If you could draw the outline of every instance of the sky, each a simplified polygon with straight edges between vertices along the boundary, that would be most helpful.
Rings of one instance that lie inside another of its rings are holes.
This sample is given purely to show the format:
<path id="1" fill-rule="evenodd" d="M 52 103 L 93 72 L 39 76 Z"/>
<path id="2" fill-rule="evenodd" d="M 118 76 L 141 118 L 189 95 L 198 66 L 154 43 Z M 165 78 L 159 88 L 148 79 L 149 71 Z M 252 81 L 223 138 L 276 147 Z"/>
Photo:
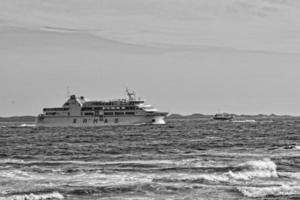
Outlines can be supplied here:
<path id="1" fill-rule="evenodd" d="M 300 115 L 300 94 L 299 90 L 300 82 L 300 1 L 294 0 L 116 0 L 0 0 L 0 116 L 31 115 L 38 115 L 44 107 L 52 107 L 61 106 L 67 98 L 67 87 L 72 94 L 82 95 L 91 100 L 105 100 L 125 97 L 125 87 L 134 89 L 140 97 L 160 110 L 172 113 L 187 114 L 196 113 L 213 114 L 220 111 L 241 114 L 281 114 Z"/>

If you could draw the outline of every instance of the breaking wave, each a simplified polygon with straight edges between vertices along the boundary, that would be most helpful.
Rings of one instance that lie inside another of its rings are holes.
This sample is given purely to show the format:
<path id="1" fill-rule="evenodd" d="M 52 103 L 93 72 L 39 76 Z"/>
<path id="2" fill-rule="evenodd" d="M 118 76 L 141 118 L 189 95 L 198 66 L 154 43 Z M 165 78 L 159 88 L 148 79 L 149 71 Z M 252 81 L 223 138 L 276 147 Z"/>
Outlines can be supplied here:
<path id="1" fill-rule="evenodd" d="M 230 171 L 228 172 L 228 176 L 233 178 L 235 179 L 248 180 L 254 178 L 277 178 L 278 174 L 276 169 L 277 167 L 275 163 L 269 159 L 265 159 L 263 160 L 249 161 L 240 165 L 237 166 L 238 171 Z"/>
<path id="2" fill-rule="evenodd" d="M 57 192 L 55 192 L 51 193 L 39 194 L 34 194 L 32 193 L 28 195 L 15 195 L 7 197 L 0 197 L 0 200 L 57 200 L 64 199 L 64 196 L 61 194 Z"/>
<path id="3" fill-rule="evenodd" d="M 260 197 L 275 196 L 281 196 L 296 195 L 300 195 L 300 186 L 295 186 L 281 185 L 283 186 L 264 187 L 239 187 L 237 188 L 244 196 L 249 197 L 256 198 Z"/>
<path id="4" fill-rule="evenodd" d="M 249 161 L 239 165 L 230 168 L 232 169 L 227 172 L 223 173 L 201 174 L 195 174 L 191 175 L 185 174 L 177 174 L 171 177 L 171 176 L 154 179 L 154 181 L 171 182 L 186 182 L 195 183 L 212 182 L 217 183 L 215 182 L 222 183 L 226 182 L 229 183 L 239 181 L 245 181 L 257 178 L 278 178 L 278 174 L 276 169 L 277 167 L 275 163 L 269 159 L 265 159 L 263 160 L 259 160 Z"/>

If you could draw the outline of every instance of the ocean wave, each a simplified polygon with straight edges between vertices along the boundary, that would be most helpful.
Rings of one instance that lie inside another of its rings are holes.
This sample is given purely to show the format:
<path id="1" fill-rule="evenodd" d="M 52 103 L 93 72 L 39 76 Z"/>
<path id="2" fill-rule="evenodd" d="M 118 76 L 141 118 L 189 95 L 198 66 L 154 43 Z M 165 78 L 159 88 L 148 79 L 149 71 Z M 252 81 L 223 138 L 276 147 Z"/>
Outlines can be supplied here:
<path id="1" fill-rule="evenodd" d="M 215 184 L 219 184 L 248 185 L 249 183 L 244 181 L 254 180 L 259 184 L 255 179 L 278 178 L 278 174 L 276 168 L 277 167 L 275 163 L 269 159 L 265 159 L 263 160 L 258 160 L 250 161 L 231 167 L 231 170 L 223 173 L 217 172 L 219 173 L 201 174 L 188 174 L 184 173 L 178 174 L 170 174 L 153 179 L 154 182 L 162 182 L 169 183 L 167 182 L 177 183 L 181 182 L 188 183 Z M 264 185 L 266 184 L 264 180 L 261 184 Z M 230 167 L 227 168 L 230 169 Z"/>
<path id="2" fill-rule="evenodd" d="M 300 195 L 300 186 L 296 186 L 282 185 L 283 186 L 264 187 L 237 187 L 238 191 L 240 191 L 244 196 L 249 197 L 256 198 L 260 197 L 275 196 L 283 196 L 296 195 Z"/>
<path id="3" fill-rule="evenodd" d="M 36 124 L 21 124 L 20 127 L 36 127 Z"/>
<path id="4" fill-rule="evenodd" d="M 182 184 L 174 184 L 170 185 L 168 184 L 154 183 L 156 182 L 150 183 L 151 182 L 147 183 L 125 184 L 120 185 L 98 186 L 82 187 L 84 186 L 78 187 L 74 187 L 66 188 L 65 192 L 68 194 L 73 195 L 82 195 L 103 194 L 112 194 L 117 195 L 115 194 L 138 193 L 149 193 L 147 192 L 158 194 L 163 194 L 172 193 L 180 191 L 186 191 L 191 189 L 191 187 L 188 187 Z"/>
<path id="5" fill-rule="evenodd" d="M 256 120 L 234 120 L 231 122 L 236 123 L 256 123 Z"/>
<path id="6" fill-rule="evenodd" d="M 300 180 L 300 172 L 292 173 L 294 172 L 282 172 L 278 173 L 279 175 L 279 177 L 283 177 L 295 179 Z"/>
<path id="7" fill-rule="evenodd" d="M 15 129 L 22 128 L 34 128 L 37 126 L 34 124 L 13 124 L 15 125 L 10 125 L 3 127 L 6 128 L 11 128 Z"/>
<path id="8" fill-rule="evenodd" d="M 73 176 L 69 178 L 77 178 L 72 175 L 74 174 L 87 177 L 93 177 L 93 178 L 105 175 L 106 178 L 111 179 L 111 178 L 116 179 L 118 178 L 123 180 L 123 178 L 128 181 L 132 181 L 143 180 L 147 182 L 152 180 L 153 177 L 156 180 L 163 180 L 163 182 L 172 181 L 181 181 L 200 182 L 204 180 L 215 182 L 229 182 L 235 180 L 240 181 L 258 178 L 278 178 L 277 167 L 275 163 L 269 159 L 248 161 L 244 163 L 233 166 L 224 166 L 208 167 L 205 163 L 204 165 L 195 160 L 184 161 L 184 163 L 176 163 L 174 170 L 175 172 L 179 166 L 180 170 L 184 165 L 188 169 L 195 167 L 194 173 L 189 172 L 187 173 L 169 173 L 166 175 L 162 175 L 158 177 L 147 175 L 143 173 L 138 173 L 132 176 L 132 173 L 128 172 L 119 173 L 112 176 L 108 174 L 104 174 L 98 167 L 92 166 L 88 166 L 84 168 L 71 165 L 55 168 L 48 166 L 44 167 L 34 162 L 23 161 L 21 160 L 7 159 L 5 160 L 1 160 L 0 163 L 9 163 L 26 164 L 30 163 L 29 167 L 27 166 L 21 170 L 7 170 L 0 173 L 0 176 L 10 178 L 20 179 L 24 180 L 29 179 L 32 177 L 39 177 L 44 174 L 44 176 L 51 176 L 60 174 L 68 177 L 71 175 Z M 131 163 L 128 166 L 123 164 L 123 165 L 117 167 L 139 167 L 137 168 L 146 167 L 156 167 L 154 166 L 143 166 Z M 214 162 L 207 164 L 211 166 Z M 161 168 L 167 170 L 170 168 Z M 198 173 L 200 169 L 202 173 Z"/>
<path id="9" fill-rule="evenodd" d="M 282 147 L 284 150 L 300 150 L 300 146 L 299 146 L 295 144 L 290 144 L 292 145 L 289 145 Z"/>
<path id="10" fill-rule="evenodd" d="M 164 169 L 162 170 L 168 169 L 175 168 L 173 169 L 182 168 L 226 168 L 222 162 L 210 161 L 205 161 L 201 159 L 194 159 L 172 160 L 139 160 L 117 161 L 106 162 L 96 161 L 70 160 L 33 160 L 11 159 L 0 159 L 0 164 L 22 165 L 33 166 L 42 166 L 69 165 L 77 165 L 94 167 L 97 166 L 99 167 L 112 166 L 116 168 L 131 168 L 138 169 L 149 168 Z M 69 170 L 71 171 L 66 172 L 73 172 L 73 170 Z"/>
<path id="11" fill-rule="evenodd" d="M 7 158 L 9 159 L 0 159 L 0 164 L 24 164 L 27 163 L 23 160 L 19 159 L 13 159 Z"/>
<path id="12" fill-rule="evenodd" d="M 57 200 L 64 199 L 64 196 L 61 194 L 57 192 L 52 192 L 54 193 L 37 194 L 34 194 L 32 193 L 28 195 L 16 195 L 5 197 L 0 197 L 0 200 Z"/>
<path id="13" fill-rule="evenodd" d="M 228 167 L 221 162 L 219 162 L 212 160 L 205 160 L 202 158 L 203 159 L 198 159 L 192 158 L 194 159 L 186 159 L 179 161 L 174 162 L 174 166 L 179 168 L 183 167 L 184 168 L 188 167 L 191 168 L 224 168 Z"/>
<path id="14" fill-rule="evenodd" d="M 8 178 L 16 180 L 28 180 L 31 176 L 27 173 L 29 172 L 21 171 L 23 170 L 14 169 L 12 170 L 4 170 L 0 171 L 0 177 Z"/>
<path id="15" fill-rule="evenodd" d="M 228 176 L 233 178 L 235 179 L 248 180 L 254 178 L 277 178 L 278 174 L 276 169 L 277 167 L 275 163 L 269 159 L 263 159 L 265 160 L 261 160 L 249 161 L 245 163 L 241 164 L 237 166 L 238 171 L 230 171 L 228 172 Z"/>
<path id="16" fill-rule="evenodd" d="M 79 161 L 73 160 L 32 160 L 14 159 L 9 158 L 7 159 L 0 159 L 0 164 L 4 164 L 29 165 L 62 165 L 69 164 L 86 165 L 97 165 L 101 164 L 101 162 L 93 161 L 83 161 L 77 160 Z"/>
<path id="17" fill-rule="evenodd" d="M 153 182 L 175 183 L 181 182 L 188 183 L 200 183 L 215 182 L 213 183 L 228 182 L 229 180 L 229 178 L 227 176 L 215 174 L 197 174 L 199 175 L 193 174 L 174 174 L 174 177 L 172 174 L 172 177 L 168 176 L 168 177 L 157 178 L 153 179 Z"/>

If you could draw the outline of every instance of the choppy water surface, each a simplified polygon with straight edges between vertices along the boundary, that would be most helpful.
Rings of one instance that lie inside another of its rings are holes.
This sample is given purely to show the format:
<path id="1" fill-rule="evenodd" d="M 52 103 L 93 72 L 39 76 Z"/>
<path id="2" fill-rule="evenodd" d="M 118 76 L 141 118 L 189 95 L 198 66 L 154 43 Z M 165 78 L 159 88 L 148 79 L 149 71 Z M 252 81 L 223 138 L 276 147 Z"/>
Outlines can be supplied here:
<path id="1" fill-rule="evenodd" d="M 243 199 L 300 199 L 300 120 L 295 118 L 282 120 L 260 120 L 255 123 L 225 122 L 217 122 L 201 120 L 173 120 L 162 126 L 135 126 L 91 128 L 38 128 L 1 125 L 0 132 L 0 199 L 102 199 L 106 200 L 127 199 L 168 199 L 173 200 L 186 199 Z"/>

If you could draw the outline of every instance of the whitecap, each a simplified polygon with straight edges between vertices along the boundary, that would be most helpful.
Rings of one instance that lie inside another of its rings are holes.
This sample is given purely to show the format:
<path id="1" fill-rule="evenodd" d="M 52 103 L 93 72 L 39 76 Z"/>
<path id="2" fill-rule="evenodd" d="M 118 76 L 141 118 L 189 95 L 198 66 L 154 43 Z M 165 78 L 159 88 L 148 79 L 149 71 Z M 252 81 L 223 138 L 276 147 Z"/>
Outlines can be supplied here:
<path id="1" fill-rule="evenodd" d="M 236 172 L 229 171 L 228 173 L 228 176 L 233 178 L 235 179 L 248 180 L 254 178 L 277 178 L 278 176 L 277 170 L 276 169 L 277 167 L 275 163 L 269 159 L 263 159 L 265 160 L 261 160 L 249 161 L 245 163 L 238 165 L 238 168 L 240 168 L 243 170 Z"/>
<path id="2" fill-rule="evenodd" d="M 177 181 L 184 182 L 196 182 L 201 180 L 205 180 L 213 182 L 225 182 L 229 181 L 228 177 L 223 175 L 217 174 L 197 174 L 199 175 L 191 174 L 173 174 L 166 176 L 163 178 L 158 179 L 156 180 L 161 180 L 169 182 L 179 182 Z"/>
<path id="3" fill-rule="evenodd" d="M 0 197 L 0 200 L 44 200 L 53 199 L 57 200 L 64 199 L 64 196 L 61 194 L 57 192 L 55 192 L 51 193 L 39 194 L 34 194 L 32 193 L 28 195 L 17 195 L 6 197 Z"/>
<path id="4" fill-rule="evenodd" d="M 16 169 L 12 170 L 1 170 L 0 175 L 0 177 L 8 178 L 16 180 L 27 180 L 32 177 L 28 174 L 28 172 L 23 171 Z"/>
<path id="5" fill-rule="evenodd" d="M 36 127 L 36 125 L 34 124 L 21 124 L 20 127 Z"/>
<path id="6" fill-rule="evenodd" d="M 244 196 L 249 197 L 256 198 L 260 197 L 275 196 L 280 196 L 295 195 L 299 195 L 300 193 L 300 186 L 296 186 L 282 185 L 283 186 L 264 187 L 237 187 L 238 191 L 240 191 Z"/>
<path id="7" fill-rule="evenodd" d="M 0 159 L 0 164 L 14 163 L 15 164 L 23 164 L 27 163 L 23 160 L 19 159 L 13 159 L 7 158 L 9 159 Z"/>
<path id="8" fill-rule="evenodd" d="M 234 120 L 231 122 L 236 123 L 256 123 L 256 120 Z"/>
<path id="9" fill-rule="evenodd" d="M 277 178 L 278 174 L 276 168 L 277 167 L 275 163 L 269 159 L 265 159 L 263 160 L 259 160 L 249 161 L 239 165 L 235 166 L 236 170 L 235 171 L 231 171 L 224 173 L 199 174 L 170 174 L 166 176 L 157 178 L 156 181 L 171 182 L 196 182 L 205 180 L 211 182 L 223 183 L 225 182 L 232 183 L 238 181 L 238 182 L 247 180 L 246 181 L 257 178 Z"/>
<path id="10" fill-rule="evenodd" d="M 196 159 L 192 158 L 194 159 L 185 159 L 178 161 L 174 161 L 174 165 L 177 167 L 190 167 L 195 168 L 210 167 L 217 168 L 217 167 L 221 168 L 222 167 L 227 167 L 222 162 L 218 162 L 213 160 L 208 161 L 201 159 Z"/>

